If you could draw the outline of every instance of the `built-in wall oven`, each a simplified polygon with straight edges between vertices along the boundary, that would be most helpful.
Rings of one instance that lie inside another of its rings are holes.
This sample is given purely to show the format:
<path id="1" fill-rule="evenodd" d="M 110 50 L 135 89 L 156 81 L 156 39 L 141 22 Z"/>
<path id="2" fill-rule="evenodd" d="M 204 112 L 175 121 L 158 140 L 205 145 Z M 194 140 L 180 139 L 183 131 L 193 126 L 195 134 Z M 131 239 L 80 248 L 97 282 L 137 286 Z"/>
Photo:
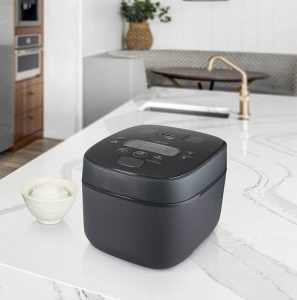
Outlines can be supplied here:
<path id="1" fill-rule="evenodd" d="M 31 35 L 20 35 L 16 37 L 16 61 L 15 65 L 16 71 L 16 81 L 26 80 L 40 75 L 42 70 L 41 69 L 42 55 L 41 40 L 41 36 L 38 34 L 33 34 Z"/>
<path id="2" fill-rule="evenodd" d="M 42 11 L 41 4 L 42 6 L 42 1 L 40 0 L 16 0 L 16 26 L 18 27 L 31 26 L 29 27 L 35 26 L 39 26 L 41 25 Z"/>

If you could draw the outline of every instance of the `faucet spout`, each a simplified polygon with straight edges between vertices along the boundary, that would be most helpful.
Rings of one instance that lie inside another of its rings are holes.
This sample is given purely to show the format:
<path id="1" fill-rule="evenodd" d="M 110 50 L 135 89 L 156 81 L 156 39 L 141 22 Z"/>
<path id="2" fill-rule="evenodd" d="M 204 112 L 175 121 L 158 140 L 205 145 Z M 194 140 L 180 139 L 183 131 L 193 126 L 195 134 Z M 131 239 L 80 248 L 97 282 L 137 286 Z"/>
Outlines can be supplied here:
<path id="1" fill-rule="evenodd" d="M 248 78 L 246 72 L 236 65 L 224 57 L 216 55 L 211 57 L 210 58 L 208 62 L 208 68 L 207 66 L 208 71 L 212 71 L 214 66 L 215 61 L 221 61 L 233 69 L 237 71 L 241 74 L 242 80 L 240 96 L 240 104 L 239 119 L 242 120 L 249 120 L 250 118 L 250 102 L 249 95 L 248 82 Z"/>

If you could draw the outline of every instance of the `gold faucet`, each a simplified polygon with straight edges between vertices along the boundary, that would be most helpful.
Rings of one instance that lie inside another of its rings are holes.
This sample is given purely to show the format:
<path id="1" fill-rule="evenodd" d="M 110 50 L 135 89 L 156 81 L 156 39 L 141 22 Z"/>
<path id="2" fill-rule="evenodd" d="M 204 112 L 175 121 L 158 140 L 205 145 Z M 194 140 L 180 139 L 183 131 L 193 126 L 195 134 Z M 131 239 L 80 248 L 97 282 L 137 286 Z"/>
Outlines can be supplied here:
<path id="1" fill-rule="evenodd" d="M 250 108 L 249 110 L 250 102 L 249 95 L 248 82 L 248 78 L 246 72 L 222 56 L 215 55 L 215 56 L 210 57 L 209 61 L 208 62 L 208 71 L 212 71 L 213 70 L 213 66 L 215 61 L 219 60 L 223 62 L 232 68 L 240 73 L 242 77 L 242 82 L 240 96 L 240 106 L 239 119 L 242 120 L 249 120 L 250 118 Z"/>

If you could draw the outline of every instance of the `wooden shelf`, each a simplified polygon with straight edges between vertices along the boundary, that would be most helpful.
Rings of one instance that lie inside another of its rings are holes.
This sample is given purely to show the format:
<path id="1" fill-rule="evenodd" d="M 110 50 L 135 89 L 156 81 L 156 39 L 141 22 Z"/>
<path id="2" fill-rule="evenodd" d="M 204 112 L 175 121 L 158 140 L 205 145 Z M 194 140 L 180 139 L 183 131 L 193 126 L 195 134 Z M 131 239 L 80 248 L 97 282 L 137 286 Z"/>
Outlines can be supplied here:
<path id="1" fill-rule="evenodd" d="M 15 35 L 19 35 L 34 34 L 43 34 L 43 27 L 41 26 L 37 27 L 16 27 L 15 30 Z"/>

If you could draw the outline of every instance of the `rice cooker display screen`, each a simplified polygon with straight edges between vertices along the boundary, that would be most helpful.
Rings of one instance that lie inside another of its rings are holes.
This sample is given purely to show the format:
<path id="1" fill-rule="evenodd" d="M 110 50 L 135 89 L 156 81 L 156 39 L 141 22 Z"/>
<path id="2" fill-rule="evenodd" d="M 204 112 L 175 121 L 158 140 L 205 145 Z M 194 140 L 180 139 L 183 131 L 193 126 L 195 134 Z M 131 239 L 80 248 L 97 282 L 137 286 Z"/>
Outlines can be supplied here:
<path id="1" fill-rule="evenodd" d="M 146 141 L 140 140 L 130 140 L 124 144 L 125 147 L 129 147 L 141 150 L 155 153 L 166 156 L 172 156 L 170 157 L 177 155 L 180 151 L 179 149 L 169 146 L 158 144 Z"/>

